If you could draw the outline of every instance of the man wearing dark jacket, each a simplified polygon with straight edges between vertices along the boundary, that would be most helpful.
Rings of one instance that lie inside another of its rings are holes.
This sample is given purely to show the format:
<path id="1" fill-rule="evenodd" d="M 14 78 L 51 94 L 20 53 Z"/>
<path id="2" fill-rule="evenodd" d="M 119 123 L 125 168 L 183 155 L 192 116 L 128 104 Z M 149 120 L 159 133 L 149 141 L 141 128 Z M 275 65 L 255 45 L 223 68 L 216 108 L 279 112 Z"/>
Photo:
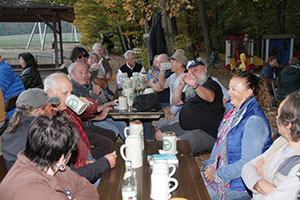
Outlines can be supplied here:
<path id="1" fill-rule="evenodd" d="M 280 98 L 284 98 L 289 94 L 296 90 L 300 89 L 300 76 L 299 61 L 297 58 L 293 57 L 290 61 L 290 65 L 284 68 L 279 75 L 279 79 L 278 79 L 280 83 L 280 87 L 278 89 L 278 95 Z"/>

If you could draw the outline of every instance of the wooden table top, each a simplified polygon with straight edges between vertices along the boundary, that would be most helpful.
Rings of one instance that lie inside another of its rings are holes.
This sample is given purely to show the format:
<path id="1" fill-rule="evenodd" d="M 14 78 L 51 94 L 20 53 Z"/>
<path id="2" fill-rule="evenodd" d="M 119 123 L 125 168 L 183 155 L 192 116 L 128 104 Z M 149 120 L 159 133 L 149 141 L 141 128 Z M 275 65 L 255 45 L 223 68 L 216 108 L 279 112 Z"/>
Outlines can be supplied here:
<path id="1" fill-rule="evenodd" d="M 129 110 L 120 110 L 114 109 L 108 112 L 108 116 L 112 117 L 114 119 L 127 119 L 131 120 L 140 119 L 158 119 L 163 116 L 164 116 L 164 114 L 163 110 L 161 110 L 150 112 L 151 111 L 144 112 L 140 112 Z"/>
<path id="2" fill-rule="evenodd" d="M 179 165 L 177 167 L 176 172 L 173 177 L 177 179 L 179 183 L 178 187 L 175 191 L 171 193 L 172 197 L 183 197 L 190 200 L 208 200 L 210 199 L 196 162 L 192 153 L 189 145 L 187 141 L 179 140 L 181 141 L 177 141 L 177 149 L 179 153 L 176 155 L 179 161 Z M 115 168 L 108 171 L 103 174 L 100 183 L 98 187 L 98 192 L 101 200 L 112 200 L 116 199 L 121 200 L 122 198 L 121 189 L 122 191 L 122 181 L 123 174 L 125 170 L 125 162 L 122 158 L 119 150 L 120 146 L 124 143 L 118 142 L 113 145 L 112 149 L 116 151 L 118 156 Z M 159 148 L 160 150 L 162 146 L 162 142 L 153 141 L 149 142 L 145 142 L 145 149 L 143 152 L 143 167 L 138 168 L 136 169 L 137 187 L 138 192 L 137 197 L 138 200 L 150 200 L 150 189 L 151 185 L 150 181 L 151 171 L 150 167 L 147 161 L 147 155 L 157 154 Z"/>

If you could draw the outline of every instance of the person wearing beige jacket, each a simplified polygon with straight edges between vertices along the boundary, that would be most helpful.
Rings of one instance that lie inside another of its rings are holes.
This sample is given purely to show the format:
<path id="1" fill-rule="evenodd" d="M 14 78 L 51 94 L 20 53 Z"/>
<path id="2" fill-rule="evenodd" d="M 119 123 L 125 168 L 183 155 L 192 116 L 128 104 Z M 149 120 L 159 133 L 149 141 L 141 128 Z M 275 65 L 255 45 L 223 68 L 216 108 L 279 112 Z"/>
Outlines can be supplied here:
<path id="1" fill-rule="evenodd" d="M 267 199 L 271 200 L 282 199 L 299 199 L 300 181 L 300 105 L 299 103 L 300 99 L 300 89 L 290 95 L 280 104 L 277 117 L 276 116 L 278 129 L 281 135 L 266 152 L 247 163 L 243 168 L 242 175 L 243 180 L 246 185 L 253 193 L 253 199 L 258 200 Z"/>

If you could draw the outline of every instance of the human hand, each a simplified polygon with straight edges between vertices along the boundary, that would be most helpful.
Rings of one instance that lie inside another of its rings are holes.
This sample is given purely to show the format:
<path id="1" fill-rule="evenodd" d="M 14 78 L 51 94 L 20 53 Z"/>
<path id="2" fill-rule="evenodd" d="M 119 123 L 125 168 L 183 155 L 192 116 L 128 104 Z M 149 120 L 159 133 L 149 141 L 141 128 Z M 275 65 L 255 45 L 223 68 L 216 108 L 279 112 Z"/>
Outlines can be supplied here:
<path id="1" fill-rule="evenodd" d="M 277 187 L 273 184 L 269 182 L 264 179 L 260 179 L 254 186 L 253 188 L 256 190 L 260 193 L 266 196 L 267 195 L 274 191 L 276 188 Z"/>
<path id="2" fill-rule="evenodd" d="M 107 107 L 111 106 L 115 106 L 116 104 L 116 100 L 113 100 L 111 101 L 105 104 L 107 105 L 105 106 L 109 106 Z"/>
<path id="3" fill-rule="evenodd" d="M 184 82 L 189 85 L 193 88 L 195 88 L 197 85 L 197 78 L 193 73 L 189 72 L 190 73 L 185 74 L 183 77 Z"/>
<path id="4" fill-rule="evenodd" d="M 168 123 L 169 123 L 173 122 L 175 115 L 174 113 L 170 113 L 170 114 L 167 118 Z"/>
<path id="5" fill-rule="evenodd" d="M 264 179 L 263 168 L 264 163 L 264 159 L 263 158 L 259 158 L 261 159 L 258 159 L 254 166 L 256 169 L 259 175 Z"/>
<path id="6" fill-rule="evenodd" d="M 88 108 L 90 106 L 90 102 L 87 98 L 83 97 L 79 97 L 83 102 L 84 100 L 85 105 L 86 103 Z"/>
<path id="7" fill-rule="evenodd" d="M 108 160 L 111 168 L 114 168 L 116 164 L 116 161 L 117 155 L 115 151 L 109 154 L 106 154 L 104 157 Z"/>
<path id="8" fill-rule="evenodd" d="M 211 167 L 210 167 L 206 169 L 204 173 L 204 176 L 208 182 L 210 182 L 214 180 L 214 176 L 216 169 L 215 169 Z"/>
<path id="9" fill-rule="evenodd" d="M 94 85 L 93 88 L 93 92 L 97 95 L 99 95 L 101 92 L 101 87 L 98 85 Z"/>
<path id="10" fill-rule="evenodd" d="M 90 164 L 94 163 L 94 160 L 86 160 L 86 164 Z"/>
<path id="11" fill-rule="evenodd" d="M 91 69 L 94 71 L 98 71 L 100 67 L 100 65 L 96 63 L 94 63 L 91 65 Z"/>

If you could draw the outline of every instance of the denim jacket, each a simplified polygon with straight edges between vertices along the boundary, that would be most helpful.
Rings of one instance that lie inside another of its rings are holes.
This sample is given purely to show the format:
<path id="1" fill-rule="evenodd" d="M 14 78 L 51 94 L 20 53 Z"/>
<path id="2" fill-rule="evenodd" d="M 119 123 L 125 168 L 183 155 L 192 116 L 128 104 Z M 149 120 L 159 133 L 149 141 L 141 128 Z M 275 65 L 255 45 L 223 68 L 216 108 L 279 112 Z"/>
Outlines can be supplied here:
<path id="1" fill-rule="evenodd" d="M 271 130 L 268 121 L 261 108 L 259 107 L 255 97 L 253 97 L 245 101 L 238 111 L 236 118 L 234 119 L 232 127 L 230 131 L 227 136 L 226 147 L 226 153 L 225 155 L 226 165 L 216 170 L 216 174 L 221 181 L 225 185 L 230 182 L 230 190 L 241 190 L 245 192 L 246 188 L 241 179 L 241 174 L 242 168 L 247 162 L 256 157 L 265 151 L 271 144 L 272 139 L 271 136 Z M 210 159 L 202 163 L 204 167 L 214 164 L 217 147 L 217 141 L 213 148 Z M 228 111 L 234 106 L 229 103 L 226 106 Z"/>

